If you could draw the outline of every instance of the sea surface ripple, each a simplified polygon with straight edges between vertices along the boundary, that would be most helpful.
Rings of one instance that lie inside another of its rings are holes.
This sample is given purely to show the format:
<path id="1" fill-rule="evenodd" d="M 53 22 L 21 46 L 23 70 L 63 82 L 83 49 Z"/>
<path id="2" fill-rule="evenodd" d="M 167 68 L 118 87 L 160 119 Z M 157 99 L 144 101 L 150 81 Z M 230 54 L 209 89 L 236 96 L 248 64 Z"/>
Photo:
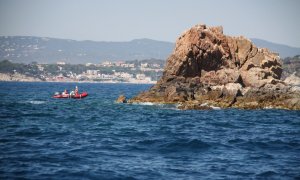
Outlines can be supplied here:
<path id="1" fill-rule="evenodd" d="M 246 179 L 300 179 L 300 111 L 274 110 L 240 110 L 236 109 L 193 111 L 182 111 L 171 105 L 133 104 L 118 104 L 113 101 L 121 94 L 131 97 L 142 91 L 148 89 L 151 85 L 67 83 L 32 83 L 0 82 L 0 179 L 106 179 Z M 71 89 L 79 85 L 79 90 L 86 90 L 90 94 L 87 98 L 78 100 L 70 99 L 56 99 L 50 98 L 55 91 L 62 91 L 66 88 Z"/>

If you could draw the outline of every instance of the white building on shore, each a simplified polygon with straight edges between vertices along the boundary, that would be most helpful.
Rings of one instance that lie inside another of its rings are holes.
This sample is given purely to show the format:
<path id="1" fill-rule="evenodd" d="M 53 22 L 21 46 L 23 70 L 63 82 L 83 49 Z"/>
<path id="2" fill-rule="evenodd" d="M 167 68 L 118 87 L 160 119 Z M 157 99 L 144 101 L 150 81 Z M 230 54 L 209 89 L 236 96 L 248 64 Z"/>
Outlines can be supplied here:
<path id="1" fill-rule="evenodd" d="M 59 61 L 55 64 L 60 65 L 65 65 L 67 63 L 63 61 Z"/>

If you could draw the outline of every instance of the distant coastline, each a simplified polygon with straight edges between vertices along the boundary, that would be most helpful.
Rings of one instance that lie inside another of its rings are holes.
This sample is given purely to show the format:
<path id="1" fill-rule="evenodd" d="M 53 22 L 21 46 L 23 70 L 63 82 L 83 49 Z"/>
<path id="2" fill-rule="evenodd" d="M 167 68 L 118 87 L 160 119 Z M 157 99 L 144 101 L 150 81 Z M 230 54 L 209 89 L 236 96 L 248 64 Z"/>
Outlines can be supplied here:
<path id="1" fill-rule="evenodd" d="M 43 80 L 36 78 L 31 77 L 20 74 L 15 73 L 17 74 L 0 73 L 0 82 L 41 82 L 60 83 L 98 83 L 115 84 L 119 83 L 126 84 L 155 84 L 157 81 L 136 80 L 130 81 L 117 81 L 113 80 L 105 81 L 81 80 L 83 81 L 67 80 L 61 80 L 51 81 Z"/>
<path id="2" fill-rule="evenodd" d="M 37 82 L 41 81 L 46 82 L 80 82 L 103 83 L 121 83 L 144 84 L 155 84 L 163 72 L 163 68 L 164 62 L 163 60 L 149 59 L 150 60 L 136 61 L 130 61 L 126 62 L 122 61 L 116 62 L 106 61 L 102 63 L 98 64 L 87 63 L 85 64 L 68 64 L 64 62 L 58 62 L 55 64 L 38 64 L 34 62 L 29 64 L 14 63 L 8 60 L 0 61 L 0 81 L 6 81 Z"/>

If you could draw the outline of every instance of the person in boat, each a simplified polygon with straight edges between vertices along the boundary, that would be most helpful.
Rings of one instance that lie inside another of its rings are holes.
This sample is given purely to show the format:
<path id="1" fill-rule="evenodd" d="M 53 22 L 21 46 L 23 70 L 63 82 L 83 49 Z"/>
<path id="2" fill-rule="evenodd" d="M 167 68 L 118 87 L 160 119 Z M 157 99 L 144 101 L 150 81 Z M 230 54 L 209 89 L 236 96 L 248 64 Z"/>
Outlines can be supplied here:
<path id="1" fill-rule="evenodd" d="M 68 94 L 68 90 L 66 88 L 62 94 L 64 95 Z"/>
<path id="2" fill-rule="evenodd" d="M 75 95 L 74 91 L 71 91 L 70 94 L 71 98 L 72 97 Z"/>
<path id="3" fill-rule="evenodd" d="M 79 95 L 78 92 L 78 87 L 76 85 L 75 90 L 75 95 Z"/>
<path id="4" fill-rule="evenodd" d="M 76 86 L 74 91 L 71 91 L 70 94 L 71 97 L 79 95 L 78 91 L 78 87 Z"/>

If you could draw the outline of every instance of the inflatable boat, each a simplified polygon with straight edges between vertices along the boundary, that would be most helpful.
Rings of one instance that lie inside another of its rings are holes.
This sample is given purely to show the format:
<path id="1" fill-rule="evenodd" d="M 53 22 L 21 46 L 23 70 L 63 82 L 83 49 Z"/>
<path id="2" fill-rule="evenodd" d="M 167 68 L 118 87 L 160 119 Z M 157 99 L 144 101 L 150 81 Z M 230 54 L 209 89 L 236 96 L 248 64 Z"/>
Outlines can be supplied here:
<path id="1" fill-rule="evenodd" d="M 82 93 L 75 95 L 76 94 L 69 95 L 71 94 L 56 93 L 55 94 L 53 97 L 54 98 L 70 98 L 79 99 L 84 98 L 88 96 L 88 93 L 86 92 L 82 92 Z"/>

